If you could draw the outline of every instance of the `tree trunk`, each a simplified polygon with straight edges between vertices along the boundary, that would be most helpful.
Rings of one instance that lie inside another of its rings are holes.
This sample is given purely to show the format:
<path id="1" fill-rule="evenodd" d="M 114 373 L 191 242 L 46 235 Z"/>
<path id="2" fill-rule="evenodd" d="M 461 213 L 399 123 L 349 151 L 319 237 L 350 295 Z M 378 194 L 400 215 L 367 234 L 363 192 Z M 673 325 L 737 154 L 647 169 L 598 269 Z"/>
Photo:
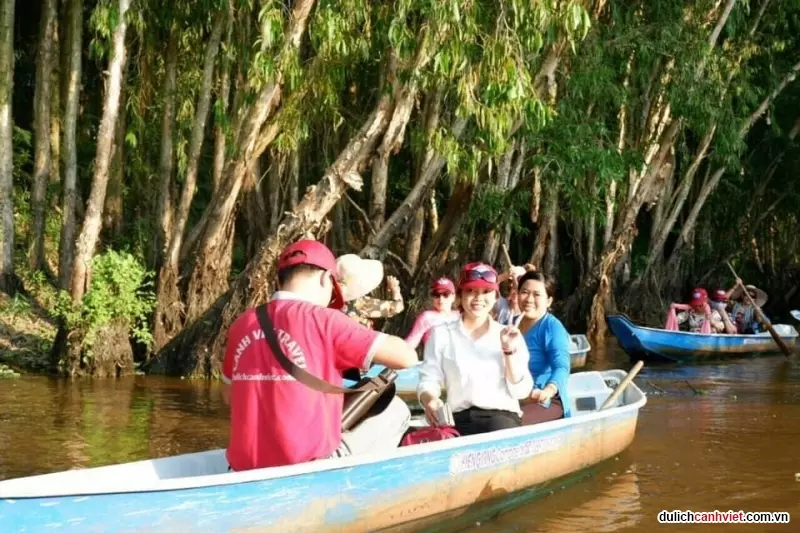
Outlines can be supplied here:
<path id="1" fill-rule="evenodd" d="M 77 184 L 77 126 L 79 111 L 82 70 L 82 19 L 83 5 L 82 0 L 69 0 L 67 15 L 67 25 L 65 35 L 66 60 L 65 85 L 65 98 L 63 144 L 62 223 L 59 247 L 59 289 L 69 290 L 72 277 L 72 267 L 75 255 L 76 220 L 78 199 Z"/>
<path id="2" fill-rule="evenodd" d="M 592 294 L 589 316 L 588 330 L 596 342 L 602 342 L 605 332 L 605 313 L 611 294 L 611 286 L 612 276 L 619 261 L 629 249 L 636 232 L 635 222 L 642 205 L 652 196 L 652 189 L 657 183 L 657 178 L 679 131 L 680 120 L 671 120 L 659 135 L 657 152 L 652 155 L 638 182 L 639 186 L 621 212 L 612 240 L 605 246 L 597 264 L 591 273 L 585 277 L 578 289 L 565 301 L 565 314 L 570 322 L 586 316 L 584 306 Z"/>
<path id="3" fill-rule="evenodd" d="M 176 25 L 171 28 L 166 54 L 164 83 L 162 88 L 163 100 L 159 169 L 159 190 L 156 211 L 156 219 L 158 223 L 158 229 L 154 234 L 152 254 L 153 252 L 153 263 L 158 271 L 163 265 L 163 260 L 167 253 L 167 248 L 172 230 L 172 200 L 174 161 L 174 134 L 176 110 L 175 106 L 177 77 L 178 49 L 180 33 Z"/>
<path id="4" fill-rule="evenodd" d="M 127 119 L 124 104 L 121 109 L 115 125 L 115 138 L 109 173 L 109 179 L 103 212 L 103 228 L 112 241 L 120 237 L 123 223 L 123 203 L 125 156 L 125 142 Z M 123 70 L 122 89 L 120 97 L 121 102 L 125 102 L 125 82 L 126 74 Z"/>
<path id="5" fill-rule="evenodd" d="M 182 328 L 181 313 L 183 309 L 178 285 L 179 273 L 179 255 L 192 201 L 195 193 L 198 172 L 210 105 L 214 70 L 224 27 L 228 15 L 226 11 L 220 11 L 214 17 L 211 32 L 205 49 L 202 80 L 198 94 L 194 120 L 189 145 L 187 172 L 180 199 L 173 220 L 166 251 L 162 261 L 158 279 L 155 319 L 156 327 L 156 350 L 165 345 Z M 166 172 L 162 177 L 162 195 L 168 188 L 164 186 L 171 179 Z M 174 81 L 168 79 L 164 81 L 166 90 L 173 88 L 166 86 Z M 167 120 L 165 116 L 163 129 L 167 129 Z M 162 138 L 162 150 L 165 142 Z M 169 170 L 171 175 L 171 162 Z"/>
<path id="6" fill-rule="evenodd" d="M 693 231 L 701 210 L 709 195 L 713 192 L 722 176 L 726 170 L 726 166 L 718 169 L 710 178 L 705 181 L 698 196 L 686 220 L 667 264 L 667 271 L 674 270 L 679 261 L 681 249 L 686 242 L 688 237 Z M 777 86 L 758 106 L 743 123 L 739 130 L 739 138 L 743 141 L 752 127 L 768 108 L 769 106 L 785 88 L 795 80 L 798 72 L 800 72 L 800 61 L 794 65 Z"/>
<path id="7" fill-rule="evenodd" d="M 587 260 L 584 251 L 583 221 L 579 219 L 573 222 L 572 248 L 574 257 L 573 264 L 577 267 L 578 275 L 578 279 L 583 279 L 586 271 L 586 266 Z"/>
<path id="8" fill-rule="evenodd" d="M 63 112 L 61 100 L 62 51 L 63 28 L 61 20 L 66 19 L 66 11 L 65 0 L 60 10 L 57 9 L 57 14 L 54 26 L 53 41 L 53 46 L 51 82 L 52 86 L 51 95 L 51 102 L 50 149 L 51 153 L 50 184 L 56 188 L 60 183 L 60 168 L 61 156 L 60 152 L 61 142 L 61 124 Z M 51 201 L 51 210 L 57 210 L 59 199 L 57 195 L 53 195 Z"/>
<path id="9" fill-rule="evenodd" d="M 411 215 L 427 196 L 428 192 L 435 182 L 446 162 L 444 157 L 433 157 L 423 170 L 421 179 L 415 184 L 403 202 L 392 214 L 375 235 L 370 237 L 368 243 L 360 253 L 363 257 L 376 258 L 381 258 L 385 253 L 393 237 L 406 229 Z M 450 132 L 456 139 L 462 134 L 467 123 L 465 119 L 458 118 L 454 122 Z"/>
<path id="10" fill-rule="evenodd" d="M 422 178 L 423 170 L 435 156 L 430 144 L 432 136 L 438 129 L 441 115 L 441 105 L 444 92 L 438 88 L 434 93 L 429 95 L 425 100 L 424 119 L 424 128 L 426 139 L 425 149 L 417 152 L 415 156 L 415 168 L 413 185 L 416 185 Z M 425 225 L 425 209 L 421 204 L 412 214 L 405 246 L 405 262 L 412 271 L 417 267 Z"/>
<path id="11" fill-rule="evenodd" d="M 482 260 L 488 264 L 495 264 L 502 236 L 504 235 L 505 217 L 503 213 L 498 213 L 497 227 L 491 228 L 487 236 L 482 255 Z M 508 186 L 512 169 L 512 164 L 516 147 L 516 142 L 512 142 L 509 150 L 501 156 L 496 168 L 496 175 L 495 184 L 499 190 L 504 191 L 508 190 Z"/>
<path id="12" fill-rule="evenodd" d="M 516 160 L 510 174 L 508 185 L 509 194 L 514 194 L 514 191 L 519 187 L 522 174 L 522 170 L 525 165 L 525 160 L 527 152 L 527 147 L 525 141 L 521 140 L 518 145 Z M 512 225 L 510 221 L 506 221 L 501 234 L 501 244 L 505 246 L 508 251 L 511 247 Z"/>
<path id="13" fill-rule="evenodd" d="M 298 146 L 289 154 L 289 165 L 288 174 L 289 182 L 287 186 L 287 198 L 285 204 L 286 211 L 293 211 L 297 206 L 299 202 L 299 189 L 300 167 L 300 147 Z"/>
<path id="14" fill-rule="evenodd" d="M 12 108 L 14 57 L 14 0 L 0 0 L 0 289 L 10 294 L 15 291 L 14 265 L 13 261 L 14 245 L 13 170 L 13 131 Z"/>
<path id="15" fill-rule="evenodd" d="M 475 188 L 475 184 L 471 181 L 461 180 L 455 184 L 444 215 L 437 231 L 427 243 L 421 255 L 415 277 L 417 281 L 426 277 L 439 275 L 447 258 L 446 252 L 451 239 L 457 232 L 470 206 Z"/>
<path id="16" fill-rule="evenodd" d="M 226 132 L 219 120 L 215 120 L 214 131 L 214 155 L 212 173 L 212 192 L 217 193 L 222 177 L 226 156 Z M 231 84 L 230 72 L 231 72 L 230 58 L 228 52 L 223 52 L 220 61 L 219 87 L 217 97 L 217 114 L 228 119 Z M 233 29 L 234 13 L 232 2 L 228 2 L 225 43 L 232 45 L 231 41 Z"/>
<path id="17" fill-rule="evenodd" d="M 89 286 L 88 272 L 100 231 L 102 212 L 105 198 L 116 123 L 119 112 L 123 71 L 126 60 L 125 38 L 127 27 L 126 15 L 132 0 L 119 0 L 119 18 L 112 37 L 112 52 L 109 62 L 108 77 L 102 117 L 97 136 L 97 147 L 91 191 L 80 235 L 77 239 L 70 292 L 73 302 L 80 302 Z M 78 365 L 80 361 L 71 361 L 71 365 Z"/>
<path id="18" fill-rule="evenodd" d="M 559 211 L 558 202 L 558 195 L 555 191 L 551 198 L 550 213 L 548 217 L 549 229 L 549 236 L 547 250 L 543 267 L 545 273 L 553 276 L 556 274 L 558 263 L 558 251 L 559 247 L 558 228 Z"/>
<path id="19" fill-rule="evenodd" d="M 586 272 L 591 271 L 594 265 L 596 254 L 596 216 L 593 211 L 588 221 L 587 236 L 586 259 Z"/>
<path id="20" fill-rule="evenodd" d="M 218 296 L 227 290 L 230 259 L 226 254 L 230 247 L 228 236 L 233 234 L 234 212 L 243 180 L 252 160 L 260 156 L 277 134 L 277 129 L 262 133 L 262 127 L 277 107 L 284 74 L 278 71 L 274 82 L 265 86 L 250 104 L 238 110 L 238 117 L 233 129 L 236 133 L 234 139 L 235 154 L 226 164 L 220 188 L 206 209 L 202 217 L 181 248 L 180 257 L 185 259 L 192 250 L 192 259 L 188 264 L 189 285 L 187 299 L 187 321 L 199 317 Z M 291 15 L 291 21 L 283 53 L 287 53 L 299 47 L 302 36 L 305 32 L 310 11 L 315 4 L 315 0 L 297 0 Z"/>
<path id="21" fill-rule="evenodd" d="M 43 0 L 36 68 L 36 79 L 34 91 L 34 162 L 32 178 L 31 206 L 32 210 L 32 223 L 28 256 L 30 270 L 41 270 L 44 266 L 44 236 L 47 189 L 51 178 L 51 128 L 52 78 L 54 59 L 55 28 L 57 15 L 57 0 Z"/>
<path id="22" fill-rule="evenodd" d="M 268 173 L 267 189 L 268 207 L 269 214 L 267 230 L 270 233 L 276 230 L 283 216 L 281 192 L 281 181 L 286 168 L 287 159 L 286 154 L 274 150 L 270 159 L 270 167 Z"/>
<path id="23" fill-rule="evenodd" d="M 196 187 L 197 178 L 211 99 L 211 93 L 215 64 L 227 15 L 225 11 L 220 11 L 215 17 L 205 52 L 201 87 L 200 87 L 189 147 L 187 173 L 175 217 L 171 234 L 165 263 L 177 268 L 178 256 Z"/>
<path id="24" fill-rule="evenodd" d="M 271 174 L 273 178 L 280 180 L 279 170 L 273 170 L 278 166 L 277 161 L 273 161 L 273 169 L 262 172 L 262 160 L 267 161 L 266 156 L 253 160 L 244 182 L 242 195 L 240 223 L 243 222 L 245 229 L 245 249 L 244 258 L 245 262 L 251 260 L 257 254 L 257 246 L 271 231 L 270 226 L 264 224 L 264 220 L 269 220 L 270 210 L 267 205 L 269 194 L 264 192 L 264 177 Z M 272 178 L 268 181 L 272 183 Z"/>
<path id="25" fill-rule="evenodd" d="M 529 262 L 539 268 L 544 268 L 543 263 L 548 251 L 548 243 L 552 238 L 553 219 L 557 217 L 558 193 L 556 186 L 551 186 L 546 189 L 545 196 L 546 205 L 544 214 L 538 217 L 537 231 L 532 252 L 531 258 Z M 557 219 L 555 223 L 557 225 Z"/>
<path id="26" fill-rule="evenodd" d="M 384 96 L 362 127 L 317 184 L 309 188 L 293 213 L 284 218 L 279 228 L 259 245 L 257 255 L 247 266 L 234 287 L 221 316 L 221 320 L 205 347 L 197 347 L 191 352 L 196 356 L 194 372 L 200 374 L 216 374 L 219 370 L 228 329 L 234 320 L 247 308 L 263 303 L 272 291 L 277 257 L 285 246 L 301 236 L 318 233 L 318 229 L 325 224 L 325 219 L 349 186 L 360 191 L 363 182 L 359 172 L 367 165 L 381 137 L 386 131 L 392 116 L 394 107 L 391 96 Z M 199 273 L 190 288 L 190 298 L 196 295 L 191 289 L 215 274 L 213 261 L 203 261 L 209 269 Z M 217 298 L 224 292 L 217 283 L 216 293 L 206 293 L 206 299 L 210 296 Z M 213 300 L 207 300 L 197 307 L 209 308 Z M 215 249 L 207 249 L 211 253 L 217 254 Z"/>
<path id="27" fill-rule="evenodd" d="M 392 153 L 396 153 L 402 145 L 404 140 L 406 127 L 410 119 L 417 93 L 418 80 L 414 77 L 405 85 L 401 84 L 395 79 L 397 75 L 394 55 L 390 59 L 388 71 L 389 77 L 395 87 L 394 91 L 396 103 L 393 116 L 381 143 L 373 166 L 372 183 L 372 201 L 370 207 L 370 218 L 374 228 L 381 228 L 385 220 L 387 184 L 389 159 Z M 426 46 L 428 40 L 424 38 L 417 59 L 417 64 L 424 63 L 428 61 Z"/>

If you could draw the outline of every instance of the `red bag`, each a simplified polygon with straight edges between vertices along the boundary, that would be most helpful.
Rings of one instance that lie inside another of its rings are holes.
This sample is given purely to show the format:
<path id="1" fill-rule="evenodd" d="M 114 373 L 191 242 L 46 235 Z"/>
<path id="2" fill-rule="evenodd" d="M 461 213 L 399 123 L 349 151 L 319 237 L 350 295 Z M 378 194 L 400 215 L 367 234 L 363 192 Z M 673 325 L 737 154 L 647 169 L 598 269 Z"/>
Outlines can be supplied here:
<path id="1" fill-rule="evenodd" d="M 460 435 L 454 426 L 439 426 L 437 427 L 423 427 L 410 430 L 406 433 L 401 442 L 400 446 L 407 446 L 459 437 Z"/>

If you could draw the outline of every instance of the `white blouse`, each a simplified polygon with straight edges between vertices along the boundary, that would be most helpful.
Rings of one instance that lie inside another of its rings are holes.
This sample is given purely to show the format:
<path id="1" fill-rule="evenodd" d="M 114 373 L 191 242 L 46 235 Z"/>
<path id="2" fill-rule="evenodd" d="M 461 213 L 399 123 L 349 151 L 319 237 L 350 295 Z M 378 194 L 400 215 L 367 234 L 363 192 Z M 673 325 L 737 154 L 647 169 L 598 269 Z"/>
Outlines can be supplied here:
<path id="1" fill-rule="evenodd" d="M 506 368 L 499 335 L 504 327 L 492 319 L 487 333 L 474 341 L 464 329 L 461 319 L 433 328 L 424 349 L 424 361 L 420 366 L 420 382 L 417 390 L 418 396 L 427 391 L 440 397 L 443 384 L 447 389 L 447 402 L 454 413 L 473 407 L 510 411 L 522 415 L 518 399 L 527 398 L 533 387 L 533 380 L 528 368 L 529 352 L 521 335 L 518 339 L 515 353 L 508 357 L 524 368 L 523 378 L 517 383 L 511 383 L 506 378 Z"/>

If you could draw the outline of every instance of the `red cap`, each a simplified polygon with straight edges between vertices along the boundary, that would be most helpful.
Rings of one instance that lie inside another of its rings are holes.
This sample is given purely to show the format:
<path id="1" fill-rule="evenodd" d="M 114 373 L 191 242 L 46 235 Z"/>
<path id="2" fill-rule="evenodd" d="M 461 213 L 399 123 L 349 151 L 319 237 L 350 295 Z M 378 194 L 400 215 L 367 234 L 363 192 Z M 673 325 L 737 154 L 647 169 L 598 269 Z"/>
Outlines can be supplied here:
<path id="1" fill-rule="evenodd" d="M 328 247 L 321 242 L 313 240 L 300 240 L 291 244 L 285 248 L 279 257 L 278 264 L 278 271 L 283 270 L 285 268 L 301 264 L 311 265 L 330 272 L 333 280 L 333 292 L 332 299 L 328 307 L 339 309 L 343 307 L 344 303 L 340 287 L 336 279 L 337 266 L 335 257 Z"/>
<path id="2" fill-rule="evenodd" d="M 728 297 L 726 291 L 722 289 L 717 289 L 712 293 L 711 298 L 714 301 L 721 302 L 728 301 Z"/>
<path id="3" fill-rule="evenodd" d="M 431 293 L 451 294 L 455 293 L 455 287 L 453 283 L 450 279 L 445 277 L 441 277 L 433 282 L 431 289 Z"/>
<path id="4" fill-rule="evenodd" d="M 690 306 L 695 307 L 700 307 L 707 303 L 708 297 L 706 290 L 702 288 L 695 288 L 692 293 L 691 301 L 690 302 Z"/>
<path id="5" fill-rule="evenodd" d="M 484 288 L 499 291 L 499 285 L 497 281 L 497 271 L 489 265 L 478 262 L 474 262 L 466 265 L 462 270 L 460 275 L 458 284 L 459 290 L 469 289 Z"/>

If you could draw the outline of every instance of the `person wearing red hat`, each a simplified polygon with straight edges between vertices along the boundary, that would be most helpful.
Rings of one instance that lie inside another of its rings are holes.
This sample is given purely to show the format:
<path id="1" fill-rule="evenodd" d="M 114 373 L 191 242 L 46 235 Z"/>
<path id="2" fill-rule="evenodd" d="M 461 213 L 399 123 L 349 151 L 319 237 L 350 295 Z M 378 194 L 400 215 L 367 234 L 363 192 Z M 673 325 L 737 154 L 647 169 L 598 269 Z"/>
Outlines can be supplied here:
<path id="1" fill-rule="evenodd" d="M 322 393 L 305 385 L 286 373 L 267 344 L 255 308 L 245 311 L 230 327 L 221 378 L 230 388 L 231 424 L 227 457 L 230 467 L 236 471 L 293 464 L 320 459 L 394 448 L 398 445 L 410 422 L 410 411 L 398 397 L 379 415 L 368 419 L 351 432 L 342 434 L 343 395 Z M 342 373 L 351 368 L 368 369 L 373 362 L 395 369 L 410 367 L 417 362 L 416 352 L 401 338 L 376 332 L 357 323 L 341 312 L 343 301 L 342 291 L 336 279 L 336 258 L 321 241 L 301 240 L 288 246 L 279 256 L 277 270 L 279 290 L 273 294 L 267 306 L 267 311 L 285 355 L 306 371 L 337 386 L 342 386 Z"/>
<path id="2" fill-rule="evenodd" d="M 720 289 L 716 289 L 710 296 L 710 305 L 712 309 L 717 311 L 724 325 L 724 332 L 728 334 L 737 334 L 737 329 L 731 320 L 728 307 L 729 299 L 727 291 Z"/>
<path id="3" fill-rule="evenodd" d="M 418 316 L 405 340 L 416 349 L 420 343 L 427 343 L 431 333 L 432 328 L 459 319 L 460 313 L 452 309 L 455 298 L 455 286 L 449 278 L 442 277 L 435 280 L 431 287 L 430 293 L 433 309 L 426 310 Z"/>
<path id="4" fill-rule="evenodd" d="M 674 314 L 676 310 L 680 312 L 675 315 L 675 323 L 679 326 L 686 323 L 690 332 L 699 333 L 716 333 L 723 332 L 725 327 L 719 312 L 710 308 L 708 301 L 708 295 L 706 290 L 702 288 L 695 288 L 692 293 L 692 297 L 688 305 L 673 303 L 670 306 L 670 313 Z"/>
<path id="5" fill-rule="evenodd" d="M 499 291 L 497 272 L 491 266 L 480 263 L 470 263 L 462 269 L 456 290 L 461 300 L 461 318 L 434 329 L 424 349 L 424 361 L 420 368 L 420 380 L 417 391 L 428 420 L 432 425 L 442 424 L 436 415 L 443 406 L 441 395 L 443 384 L 447 385 L 447 401 L 452 411 L 456 430 L 462 435 L 470 435 L 521 426 L 520 399 L 527 397 L 533 387 L 533 380 L 528 369 L 528 351 L 518 328 L 512 325 L 502 326 L 490 316 Z"/>

